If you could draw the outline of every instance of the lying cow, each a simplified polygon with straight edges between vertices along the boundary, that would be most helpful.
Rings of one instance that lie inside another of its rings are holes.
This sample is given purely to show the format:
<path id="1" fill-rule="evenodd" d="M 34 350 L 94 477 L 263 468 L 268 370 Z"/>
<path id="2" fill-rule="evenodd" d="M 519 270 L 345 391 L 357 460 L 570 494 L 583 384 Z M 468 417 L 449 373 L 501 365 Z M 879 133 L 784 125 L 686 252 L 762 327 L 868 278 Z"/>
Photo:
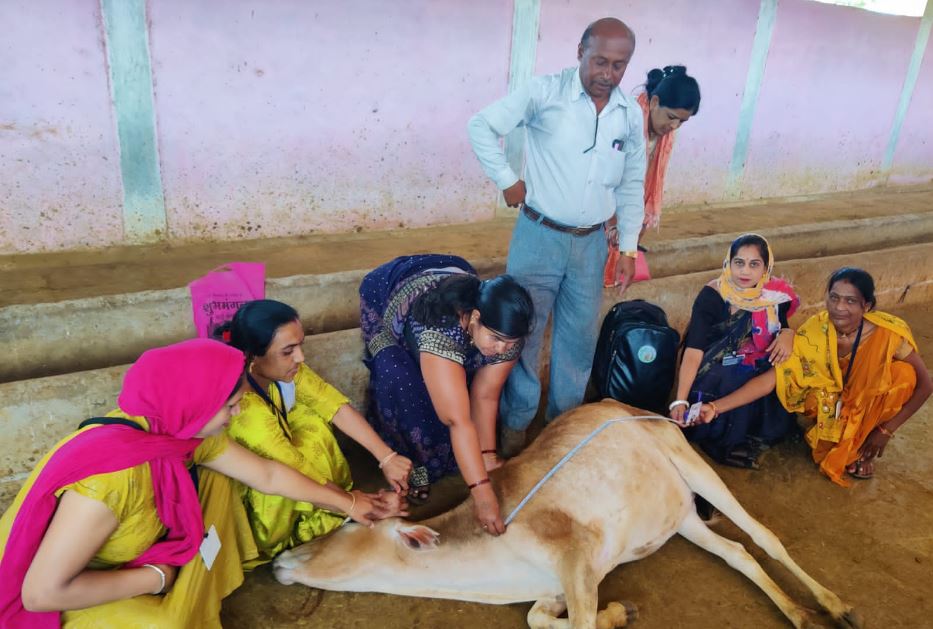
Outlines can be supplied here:
<path id="1" fill-rule="evenodd" d="M 702 495 L 808 587 L 840 627 L 860 627 L 856 614 L 833 593 L 812 579 L 793 561 L 775 535 L 746 513 L 717 475 L 689 445 L 677 427 L 663 420 L 630 420 L 608 426 L 572 458 L 526 504 L 501 538 L 483 534 L 473 515 L 470 500 L 448 512 L 417 525 L 399 519 L 380 521 L 373 530 L 352 523 L 323 538 L 282 554 L 275 562 L 275 575 L 282 584 L 299 582 L 312 587 L 341 591 L 368 591 L 499 604 L 536 601 L 526 617 L 532 629 L 623 627 L 634 615 L 634 607 L 615 603 L 598 612 L 597 588 L 603 577 L 617 565 L 650 555 L 676 533 L 718 556 L 753 580 L 797 627 L 809 626 L 806 610 L 789 598 L 739 543 L 725 539 L 709 529 L 694 510 L 694 493 Z M 606 421 L 639 413 L 636 409 L 608 400 L 580 407 L 559 417 L 521 454 L 491 475 L 504 514 L 509 513 L 557 461 Z M 556 618 L 566 610 L 568 619 Z"/>

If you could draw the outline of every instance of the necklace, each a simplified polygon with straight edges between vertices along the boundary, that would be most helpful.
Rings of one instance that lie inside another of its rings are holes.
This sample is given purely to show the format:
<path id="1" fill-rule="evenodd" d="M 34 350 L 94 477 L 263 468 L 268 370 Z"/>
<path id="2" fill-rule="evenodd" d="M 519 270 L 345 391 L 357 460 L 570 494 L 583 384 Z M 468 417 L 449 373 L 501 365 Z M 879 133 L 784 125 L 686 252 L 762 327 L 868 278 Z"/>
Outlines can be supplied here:
<path id="1" fill-rule="evenodd" d="M 854 329 L 848 332 L 844 333 L 837 330 L 837 336 L 843 339 L 847 340 L 855 334 L 862 327 L 861 324 Z"/>

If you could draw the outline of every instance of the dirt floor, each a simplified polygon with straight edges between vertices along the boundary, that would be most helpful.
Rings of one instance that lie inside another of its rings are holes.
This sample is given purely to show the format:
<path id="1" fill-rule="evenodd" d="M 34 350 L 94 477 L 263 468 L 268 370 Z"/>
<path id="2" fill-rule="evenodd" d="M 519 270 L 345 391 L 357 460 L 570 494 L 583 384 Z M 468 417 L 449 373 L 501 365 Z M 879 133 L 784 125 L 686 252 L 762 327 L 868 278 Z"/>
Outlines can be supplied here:
<path id="1" fill-rule="evenodd" d="M 715 468 L 748 511 L 778 535 L 798 565 L 862 613 L 866 627 L 905 628 L 933 627 L 933 600 L 930 596 L 933 573 L 933 465 L 928 453 L 933 447 L 933 403 L 929 403 L 901 429 L 877 467 L 876 478 L 843 490 L 818 473 L 803 442 L 786 442 L 765 453 L 760 471 Z M 617 568 L 608 575 L 600 587 L 601 606 L 615 599 L 636 602 L 641 617 L 631 626 L 641 629 L 779 628 L 790 626 L 778 609 L 750 581 L 718 559 L 677 536 L 652 556 Z M 296 585 L 286 587 L 275 582 L 267 565 L 248 576 L 246 583 L 224 603 L 223 624 L 229 628 L 297 627 L 406 629 L 467 628 L 501 629 L 523 627 L 531 603 L 497 606 L 366 593 L 324 592 Z M 728 520 L 714 524 L 715 531 L 744 544 L 787 594 L 812 609 L 816 601 L 792 576 L 762 552 Z M 923 355 L 933 358 L 933 309 L 926 304 L 893 311 L 911 322 Z M 460 479 L 449 479 L 434 491 L 433 504 L 415 515 L 426 517 L 454 504 L 466 494 Z M 373 464 L 358 456 L 350 456 L 356 477 L 370 489 L 376 476 Z"/>
<path id="2" fill-rule="evenodd" d="M 349 234 L 309 235 L 274 239 L 107 248 L 103 250 L 21 255 L 0 255 L 0 305 L 40 303 L 141 291 L 182 287 L 195 278 L 232 259 L 265 262 L 268 278 L 371 268 L 398 255 L 431 252 L 452 252 L 472 260 L 505 255 L 514 219 L 503 218 L 485 222 L 462 225 Z M 925 212 L 933 208 L 933 187 L 928 185 L 874 189 L 780 202 L 772 200 L 711 208 L 688 208 L 666 212 L 661 231 L 647 233 L 644 244 L 722 233 L 759 230 L 800 223 L 803 215 L 809 223 Z"/>
<path id="3" fill-rule="evenodd" d="M 933 464 L 928 454 L 933 447 L 933 406 L 931 402 L 901 430 L 878 466 L 877 477 L 843 490 L 819 475 L 802 442 L 780 444 L 765 454 L 761 471 L 716 468 L 744 507 L 778 535 L 800 566 L 863 613 L 867 627 L 912 628 L 933 626 Z M 0 306 L 178 287 L 229 259 L 264 261 L 269 277 L 368 268 L 396 255 L 445 249 L 470 258 L 501 256 L 506 250 L 513 220 L 504 218 L 477 224 L 389 232 L 306 236 L 273 240 L 110 248 L 106 250 L 0 257 Z M 653 556 L 618 568 L 607 576 L 599 590 L 602 605 L 614 600 L 633 601 L 640 609 L 636 628 L 773 628 L 790 626 L 774 605 L 749 581 L 718 559 L 676 537 Z M 249 575 L 244 585 L 224 602 L 223 623 L 228 628 L 297 627 L 407 629 L 524 627 L 529 604 L 496 606 L 385 595 L 324 592 L 296 585 L 287 587 L 276 584 L 267 566 Z M 646 243 L 732 232 L 736 223 L 749 230 L 799 223 L 802 211 L 811 223 L 929 211 L 933 203 L 932 187 L 871 190 L 784 203 L 750 204 L 667 213 L 661 233 L 647 235 Z M 777 582 L 795 599 L 812 608 L 816 602 L 789 574 L 769 559 L 727 520 L 713 527 L 729 538 L 743 541 Z M 933 309 L 928 304 L 895 311 L 911 322 L 927 361 L 933 366 Z M 460 479 L 447 479 L 435 488 L 430 504 L 413 515 L 421 519 L 447 509 L 467 495 Z M 374 463 L 351 448 L 349 455 L 359 486 L 372 490 L 379 478 Z"/>

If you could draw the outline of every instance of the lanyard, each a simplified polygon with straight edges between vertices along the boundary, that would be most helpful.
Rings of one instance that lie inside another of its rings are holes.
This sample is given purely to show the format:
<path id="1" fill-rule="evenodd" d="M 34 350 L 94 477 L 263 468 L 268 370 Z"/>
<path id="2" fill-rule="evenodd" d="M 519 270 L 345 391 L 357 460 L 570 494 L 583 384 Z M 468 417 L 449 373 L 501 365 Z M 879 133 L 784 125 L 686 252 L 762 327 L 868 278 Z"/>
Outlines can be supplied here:
<path id="1" fill-rule="evenodd" d="M 862 320 L 859 325 L 859 326 L 850 357 L 849 364 L 843 379 L 842 389 L 845 389 L 847 383 L 853 367 L 863 330 L 864 320 Z"/>
<path id="2" fill-rule="evenodd" d="M 278 420 L 280 427 L 285 435 L 290 438 L 290 432 L 287 427 L 288 423 L 288 414 L 286 409 L 284 396 L 282 392 L 281 387 L 277 381 L 273 381 L 279 394 L 283 406 L 280 407 L 274 403 L 267 393 L 255 380 L 248 372 L 246 376 L 251 387 L 274 411 Z"/>

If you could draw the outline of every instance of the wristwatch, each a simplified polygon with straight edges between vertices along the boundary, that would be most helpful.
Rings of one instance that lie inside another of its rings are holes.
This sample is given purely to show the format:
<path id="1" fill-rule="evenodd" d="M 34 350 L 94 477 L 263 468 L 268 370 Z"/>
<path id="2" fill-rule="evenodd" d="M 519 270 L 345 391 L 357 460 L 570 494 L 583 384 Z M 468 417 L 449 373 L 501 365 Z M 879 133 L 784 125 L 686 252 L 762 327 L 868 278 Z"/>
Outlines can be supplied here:
<path id="1" fill-rule="evenodd" d="M 619 252 L 623 255 L 632 258 L 637 258 L 637 254 L 638 254 L 637 250 L 624 250 Z"/>

